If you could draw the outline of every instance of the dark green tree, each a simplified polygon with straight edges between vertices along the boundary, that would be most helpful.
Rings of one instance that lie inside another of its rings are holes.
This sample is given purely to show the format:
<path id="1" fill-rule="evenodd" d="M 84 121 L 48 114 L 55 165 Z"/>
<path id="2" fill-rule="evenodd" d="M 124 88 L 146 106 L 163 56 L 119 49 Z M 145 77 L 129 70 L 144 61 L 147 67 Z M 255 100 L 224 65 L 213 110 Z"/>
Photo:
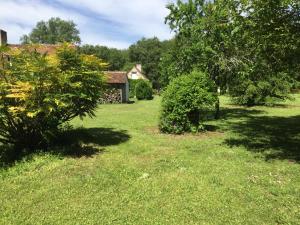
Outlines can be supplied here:
<path id="1" fill-rule="evenodd" d="M 38 22 L 36 26 L 31 32 L 29 35 L 25 35 L 19 40 L 24 44 L 28 44 L 32 43 L 37 44 L 55 44 L 60 43 L 67 42 L 75 44 L 80 44 L 81 40 L 79 36 L 79 30 L 76 28 L 76 24 L 72 21 L 66 21 L 59 18 L 52 18 L 47 21 L 42 21 Z"/>
<path id="2" fill-rule="evenodd" d="M 154 37 L 149 39 L 143 38 L 133 45 L 132 44 L 129 48 L 129 58 L 131 62 L 138 63 L 142 64 L 144 73 L 147 77 L 152 83 L 154 88 L 159 88 L 160 84 L 159 83 L 159 71 L 158 66 L 161 58 L 162 50 L 162 44 L 158 38 Z"/>
<path id="3" fill-rule="evenodd" d="M 235 18 L 235 31 L 239 34 L 238 43 L 241 50 L 244 49 L 242 57 L 247 60 L 244 69 L 240 70 L 236 73 L 231 86 L 231 93 L 239 103 L 250 105 L 265 103 L 272 103 L 276 101 L 285 99 L 288 95 L 296 80 L 299 74 L 300 34 L 300 5 L 299 1 L 293 0 L 269 0 L 261 1 L 250 1 L 242 2 L 236 10 L 238 13 Z"/>
<path id="4" fill-rule="evenodd" d="M 209 1 L 199 0 L 191 0 L 187 2 L 181 1 L 169 5 L 170 14 L 165 20 L 176 33 L 177 48 L 172 53 L 164 57 L 162 61 L 163 65 L 170 64 L 169 74 L 165 72 L 162 77 L 178 76 L 196 68 L 207 72 L 220 88 L 229 90 L 231 95 L 240 103 L 250 105 L 263 103 L 286 98 L 294 78 L 299 70 L 299 57 L 295 57 L 299 52 L 299 3 L 295 0 L 270 0 L 266 1 L 258 0 L 254 1 L 222 0 Z"/>
<path id="5" fill-rule="evenodd" d="M 108 63 L 109 64 L 108 69 L 114 71 L 119 70 L 123 70 L 125 66 L 129 61 L 128 52 L 128 50 L 121 50 L 113 48 L 109 48 L 105 46 L 101 46 L 97 45 L 96 46 L 90 45 L 83 45 L 83 46 L 79 48 L 79 51 L 84 54 L 93 55 L 97 56 L 98 58 L 102 59 Z"/>

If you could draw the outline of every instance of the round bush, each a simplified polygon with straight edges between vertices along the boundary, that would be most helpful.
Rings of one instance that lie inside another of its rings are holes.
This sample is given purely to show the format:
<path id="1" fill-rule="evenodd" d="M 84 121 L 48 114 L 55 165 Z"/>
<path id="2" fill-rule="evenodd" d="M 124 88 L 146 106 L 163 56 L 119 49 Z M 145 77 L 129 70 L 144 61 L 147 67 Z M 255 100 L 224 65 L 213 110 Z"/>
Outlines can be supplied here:
<path id="1" fill-rule="evenodd" d="M 149 100 L 153 99 L 153 93 L 151 85 L 147 81 L 143 80 L 139 80 L 136 84 L 135 90 L 136 98 L 139 100 Z"/>
<path id="2" fill-rule="evenodd" d="M 202 123 L 212 111 L 215 111 L 215 107 L 218 100 L 215 83 L 203 72 L 195 71 L 188 75 L 181 76 L 173 80 L 166 89 L 163 94 L 162 103 L 162 112 L 160 120 L 160 129 L 162 132 L 169 133 L 179 134 L 187 132 L 203 130 L 203 125 Z"/>
<path id="3" fill-rule="evenodd" d="M 130 98 L 134 98 L 136 94 L 135 93 L 136 85 L 139 80 L 137 80 L 129 79 L 129 96 Z"/>

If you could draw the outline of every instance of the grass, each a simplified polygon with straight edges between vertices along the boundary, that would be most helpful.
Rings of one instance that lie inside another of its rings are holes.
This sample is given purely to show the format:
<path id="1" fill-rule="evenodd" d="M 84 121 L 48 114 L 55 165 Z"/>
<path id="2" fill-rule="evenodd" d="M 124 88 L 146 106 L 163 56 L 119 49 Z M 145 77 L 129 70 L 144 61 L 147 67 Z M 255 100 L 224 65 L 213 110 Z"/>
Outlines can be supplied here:
<path id="1" fill-rule="evenodd" d="M 79 129 L 66 133 L 51 153 L 37 153 L 10 167 L 0 169 L 0 224 L 123 224 L 289 224 L 300 224 L 300 95 L 296 96 L 296 100 L 272 107 L 261 107 L 245 108 L 231 105 L 227 98 L 222 98 L 222 119 L 208 123 L 213 130 L 203 134 L 177 136 L 160 134 L 157 129 L 159 114 L 159 97 L 149 102 L 143 101 L 130 105 L 106 105 L 99 108 L 96 118 L 73 121 L 73 125 Z"/>

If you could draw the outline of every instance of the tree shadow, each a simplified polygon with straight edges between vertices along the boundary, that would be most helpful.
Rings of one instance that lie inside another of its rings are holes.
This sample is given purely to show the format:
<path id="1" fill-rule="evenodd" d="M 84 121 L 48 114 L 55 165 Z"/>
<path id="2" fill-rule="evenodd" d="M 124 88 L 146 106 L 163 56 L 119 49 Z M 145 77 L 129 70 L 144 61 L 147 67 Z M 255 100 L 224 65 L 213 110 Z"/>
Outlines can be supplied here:
<path id="1" fill-rule="evenodd" d="M 219 126 L 208 124 L 204 124 L 204 130 L 208 132 L 215 132 L 219 130 L 221 128 Z"/>
<path id="2" fill-rule="evenodd" d="M 234 119 L 247 118 L 251 118 L 260 114 L 264 113 L 264 111 L 251 108 L 238 108 L 232 107 L 234 108 L 221 108 L 220 113 L 220 119 Z"/>
<path id="3" fill-rule="evenodd" d="M 135 104 L 135 101 L 134 100 L 130 100 L 125 103 L 129 104 Z"/>
<path id="4" fill-rule="evenodd" d="M 247 118 L 246 120 L 235 123 L 229 124 L 229 129 L 234 132 L 237 136 L 234 138 L 229 138 L 225 141 L 230 147 L 237 146 L 244 146 L 248 150 L 252 152 L 260 152 L 264 154 L 267 160 L 274 159 L 285 159 L 292 160 L 298 162 L 300 161 L 300 114 L 299 116 L 287 117 L 275 117 L 261 116 L 257 117 L 251 116 L 250 117 L 246 116 Z"/>
<path id="5" fill-rule="evenodd" d="M 35 153 L 49 153 L 60 156 L 65 157 L 79 158 L 84 157 L 92 157 L 95 155 L 103 153 L 105 151 L 105 147 L 116 145 L 126 142 L 131 138 L 125 130 L 115 130 L 112 128 L 78 128 L 76 129 L 72 129 L 61 132 L 57 136 L 51 143 L 47 148 L 41 150 L 27 151 L 25 150 L 17 153 L 11 146 L 0 146 L 0 154 L 2 151 L 2 155 L 0 156 L 2 167 L 12 166 L 15 162 L 23 159 L 30 160 Z"/>

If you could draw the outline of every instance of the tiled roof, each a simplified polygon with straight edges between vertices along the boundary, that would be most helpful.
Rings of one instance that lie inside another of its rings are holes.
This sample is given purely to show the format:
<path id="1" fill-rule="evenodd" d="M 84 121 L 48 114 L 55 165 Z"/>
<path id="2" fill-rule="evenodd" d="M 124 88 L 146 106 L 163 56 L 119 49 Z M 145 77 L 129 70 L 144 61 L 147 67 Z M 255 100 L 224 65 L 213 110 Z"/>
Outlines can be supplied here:
<path id="1" fill-rule="evenodd" d="M 107 83 L 112 84 L 125 84 L 127 81 L 127 73 L 122 71 L 108 71 L 106 72 L 105 72 L 107 76 Z"/>
<path id="2" fill-rule="evenodd" d="M 30 49 L 35 50 L 40 53 L 43 54 L 45 54 L 46 53 L 51 55 L 56 53 L 57 49 L 62 45 L 45 44 L 31 45 L 33 46 L 28 45 L 28 46 L 24 45 L 12 44 L 10 44 L 7 46 L 13 49 L 24 49 L 29 46 L 29 47 Z M 75 46 L 74 47 L 75 49 Z"/>

